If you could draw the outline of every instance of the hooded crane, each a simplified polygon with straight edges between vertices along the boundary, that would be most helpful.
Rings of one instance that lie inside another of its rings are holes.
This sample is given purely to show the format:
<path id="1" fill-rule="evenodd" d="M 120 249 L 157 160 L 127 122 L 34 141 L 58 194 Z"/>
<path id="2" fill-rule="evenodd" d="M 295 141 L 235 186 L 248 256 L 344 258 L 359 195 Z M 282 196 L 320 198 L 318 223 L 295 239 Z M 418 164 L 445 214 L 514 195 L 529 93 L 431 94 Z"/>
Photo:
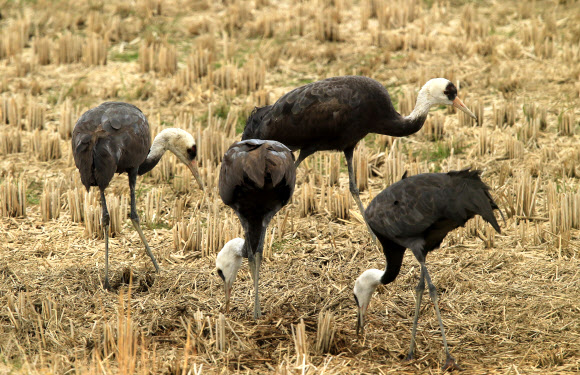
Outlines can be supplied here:
<path id="1" fill-rule="evenodd" d="M 248 259 L 255 289 L 254 312 L 255 320 L 261 316 L 258 288 L 259 273 L 266 230 L 272 218 L 291 199 L 295 185 L 295 176 L 294 156 L 288 148 L 279 142 L 273 141 L 251 139 L 232 144 L 223 159 L 219 179 L 219 192 L 223 202 L 234 210 L 240 220 L 245 233 L 245 240 L 237 239 L 228 242 L 217 256 L 216 265 L 219 276 L 223 279 L 226 297 L 226 312 L 229 308 L 229 300 L 232 286 L 241 263 L 242 256 Z"/>
<path id="2" fill-rule="evenodd" d="M 492 210 L 499 209 L 489 193 L 489 188 L 480 178 L 480 171 L 467 169 L 447 173 L 428 173 L 405 178 L 390 186 L 375 197 L 368 207 L 365 214 L 368 223 L 382 245 L 387 264 L 385 271 L 370 269 L 362 273 L 355 282 L 354 295 L 358 310 L 356 333 L 364 329 L 365 316 L 372 294 L 378 285 L 391 283 L 399 274 L 405 250 L 409 247 L 420 264 L 421 271 L 416 292 L 416 301 L 410 348 L 406 360 L 413 360 L 416 331 L 422 296 L 427 282 L 440 327 L 446 356 L 445 369 L 458 368 L 449 352 L 437 300 L 437 294 L 425 264 L 426 254 L 439 247 L 447 233 L 463 225 L 476 215 L 480 215 L 499 233 L 500 229 Z"/>
<path id="3" fill-rule="evenodd" d="M 202 190 L 203 188 L 196 162 L 197 150 L 194 138 L 184 130 L 173 128 L 165 129 L 156 136 L 152 145 L 149 126 L 146 116 L 136 106 L 121 102 L 106 102 L 85 112 L 76 123 L 72 136 L 72 147 L 75 163 L 80 173 L 82 182 L 88 192 L 91 186 L 99 186 L 102 208 L 102 224 L 104 228 L 105 244 L 105 289 L 110 289 L 108 274 L 108 240 L 109 218 L 105 196 L 105 190 L 116 173 L 128 172 L 131 203 L 131 219 L 157 272 L 159 272 L 159 267 L 141 229 L 135 203 L 135 188 L 137 175 L 141 175 L 153 169 L 167 150 L 173 152 L 181 162 L 189 168 Z"/>
<path id="4" fill-rule="evenodd" d="M 476 119 L 476 117 L 457 96 L 457 89 L 449 80 L 442 78 L 431 79 L 419 91 L 415 107 L 410 115 L 403 117 L 395 109 L 387 91 L 380 83 L 370 78 L 361 76 L 343 76 L 325 79 L 299 87 L 282 96 L 275 104 L 255 109 L 247 120 L 242 139 L 270 139 L 283 143 L 293 151 L 301 150 L 296 163 L 296 167 L 306 158 L 317 151 L 328 150 L 344 151 L 349 175 L 349 188 L 364 218 L 364 209 L 360 199 L 352 162 L 354 148 L 360 140 L 370 133 L 375 133 L 399 137 L 410 135 L 420 130 L 424 123 L 430 108 L 439 105 L 452 105 Z M 375 239 L 369 227 L 370 235 Z"/>

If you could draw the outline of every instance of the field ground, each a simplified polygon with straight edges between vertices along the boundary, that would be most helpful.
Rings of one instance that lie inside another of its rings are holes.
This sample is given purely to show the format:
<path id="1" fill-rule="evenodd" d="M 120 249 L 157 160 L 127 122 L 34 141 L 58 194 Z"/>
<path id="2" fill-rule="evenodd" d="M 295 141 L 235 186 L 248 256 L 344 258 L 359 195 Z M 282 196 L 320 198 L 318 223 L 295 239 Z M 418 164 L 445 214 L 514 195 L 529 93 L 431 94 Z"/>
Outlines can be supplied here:
<path id="1" fill-rule="evenodd" d="M 215 272 L 215 255 L 226 241 L 240 235 L 240 226 L 232 211 L 221 202 L 216 187 L 221 155 L 239 135 L 252 107 L 274 102 L 280 95 L 304 83 L 340 74 L 363 74 L 383 82 L 400 112 L 410 113 L 419 87 L 431 77 L 445 76 L 460 86 L 459 95 L 482 119 L 477 125 L 445 107 L 433 109 L 423 130 L 402 140 L 370 134 L 355 151 L 364 204 L 408 170 L 410 174 L 470 167 L 479 168 L 507 218 L 499 235 L 478 219 L 451 233 L 426 262 L 440 294 L 440 306 L 452 354 L 467 374 L 568 374 L 580 372 L 580 13 L 579 1 L 442 1 L 314 0 L 308 1 L 226 0 L 47 1 L 0 1 L 0 314 L 0 373 L 394 373 L 439 373 L 444 356 L 438 324 L 430 300 L 425 296 L 419 321 L 417 360 L 403 363 L 410 339 L 418 264 L 408 253 L 397 281 L 378 290 L 369 309 L 365 335 L 355 336 L 356 309 L 351 292 L 355 278 L 367 268 L 384 268 L 383 253 L 372 244 L 348 191 L 344 158 L 333 152 L 312 156 L 300 166 L 293 201 L 277 215 L 270 228 L 260 284 L 263 319 L 252 319 L 252 285 L 246 261 L 234 286 L 231 312 L 223 316 L 224 298 L 221 281 Z M 85 196 L 70 154 L 70 132 L 80 113 L 109 99 L 133 102 L 148 116 L 154 134 L 164 127 L 178 126 L 195 133 L 206 192 L 202 193 L 183 167 L 167 154 L 158 168 L 138 180 L 138 206 L 146 236 L 163 270 L 157 276 L 127 216 L 128 185 L 126 176 L 117 176 L 108 190 L 116 226 L 110 245 L 113 292 L 102 290 L 104 247 L 98 228 L 99 207 L 94 192 Z M 317 337 L 332 338 L 329 354 L 317 349 Z M 318 328 L 319 322 L 331 323 L 328 329 Z"/>

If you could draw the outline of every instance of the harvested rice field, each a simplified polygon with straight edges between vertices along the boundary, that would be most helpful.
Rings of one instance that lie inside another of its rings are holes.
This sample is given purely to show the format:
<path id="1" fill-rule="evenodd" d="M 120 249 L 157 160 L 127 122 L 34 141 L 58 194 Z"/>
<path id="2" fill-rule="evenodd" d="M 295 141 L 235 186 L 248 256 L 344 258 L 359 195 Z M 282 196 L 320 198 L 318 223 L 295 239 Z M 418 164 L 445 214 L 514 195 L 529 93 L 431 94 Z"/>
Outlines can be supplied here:
<path id="1" fill-rule="evenodd" d="M 435 285 L 450 349 L 465 374 L 571 374 L 580 372 L 580 4 L 575 0 L 532 1 L 228 0 L 90 0 L 0 0 L 0 374 L 203 374 L 266 373 L 289 374 L 438 374 L 445 359 L 437 317 L 427 294 L 422 299 L 415 360 L 404 361 L 410 342 L 419 264 L 408 250 L 398 279 L 378 288 L 368 309 L 365 333 L 356 337 L 356 307 L 352 292 L 355 280 L 365 269 L 386 267 L 384 254 L 372 241 L 349 190 L 345 158 L 340 152 L 317 152 L 299 165 L 293 200 L 273 218 L 266 238 L 260 282 L 262 318 L 253 320 L 253 282 L 245 259 L 233 289 L 230 311 L 226 314 L 223 284 L 215 269 L 215 257 L 226 241 L 243 235 L 237 216 L 221 201 L 217 188 L 221 160 L 228 147 L 241 136 L 247 117 L 255 107 L 273 103 L 284 93 L 309 82 L 340 75 L 365 75 L 385 85 L 396 108 L 405 116 L 413 110 L 419 88 L 432 77 L 444 77 L 455 83 L 464 102 L 479 118 L 478 123 L 451 107 L 433 107 L 422 130 L 403 139 L 370 133 L 355 149 L 354 162 L 363 205 L 403 175 L 477 167 L 505 216 L 499 235 L 478 216 L 448 235 L 440 248 L 426 258 Z M 129 219 L 129 187 L 126 174 L 115 176 L 107 191 L 111 223 L 109 268 L 112 290 L 104 290 L 104 245 L 98 188 L 86 194 L 71 154 L 71 130 L 81 114 L 107 100 L 133 103 L 147 115 L 153 136 L 168 127 L 179 127 L 195 136 L 204 191 L 200 190 L 187 168 L 168 152 L 156 168 L 137 180 L 137 207 L 144 233 L 162 269 L 158 275 Z"/>

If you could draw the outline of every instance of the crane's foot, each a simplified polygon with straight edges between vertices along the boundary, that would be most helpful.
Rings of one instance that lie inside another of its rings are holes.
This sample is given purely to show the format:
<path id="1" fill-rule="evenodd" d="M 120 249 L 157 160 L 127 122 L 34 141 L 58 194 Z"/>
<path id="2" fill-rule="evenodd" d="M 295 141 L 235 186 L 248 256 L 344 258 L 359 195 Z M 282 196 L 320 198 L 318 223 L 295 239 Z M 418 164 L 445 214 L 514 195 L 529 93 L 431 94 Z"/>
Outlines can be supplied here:
<path id="1" fill-rule="evenodd" d="M 408 362 L 414 360 L 414 354 L 415 353 L 412 352 L 408 353 L 404 360 L 406 362 Z"/>
<path id="2" fill-rule="evenodd" d="M 111 289 L 112 289 L 108 279 L 106 279 L 104 283 L 103 288 L 107 291 L 111 291 Z"/>
<path id="3" fill-rule="evenodd" d="M 254 306 L 254 308 L 253 315 L 255 320 L 257 320 L 262 317 L 261 308 L 259 302 L 256 297 L 256 302 Z"/>
<path id="4" fill-rule="evenodd" d="M 446 360 L 442 368 L 443 371 L 452 371 L 456 370 L 458 371 L 462 371 L 462 369 L 457 365 L 455 360 L 452 356 L 448 355 Z"/>

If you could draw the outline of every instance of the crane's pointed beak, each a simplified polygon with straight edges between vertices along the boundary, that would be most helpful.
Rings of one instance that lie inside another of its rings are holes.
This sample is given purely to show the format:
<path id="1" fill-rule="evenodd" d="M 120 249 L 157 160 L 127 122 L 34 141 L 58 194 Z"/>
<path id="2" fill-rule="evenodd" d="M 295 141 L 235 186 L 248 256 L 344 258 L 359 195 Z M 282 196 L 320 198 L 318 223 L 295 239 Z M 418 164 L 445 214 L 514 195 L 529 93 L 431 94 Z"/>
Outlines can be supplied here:
<path id="1" fill-rule="evenodd" d="M 228 282 L 224 282 L 225 300 L 225 312 L 228 313 L 229 313 L 230 299 L 232 287 L 232 285 L 227 283 Z"/>
<path id="2" fill-rule="evenodd" d="M 477 118 L 465 105 L 459 98 L 460 97 L 456 97 L 453 101 L 452 103 L 453 107 L 457 108 L 462 111 L 464 112 L 474 119 L 477 120 Z"/>
<path id="3" fill-rule="evenodd" d="M 198 162 L 194 159 L 191 163 L 186 164 L 188 168 L 189 168 L 197 182 L 201 190 L 204 191 L 204 187 L 201 179 L 197 163 Z"/>
<path id="4" fill-rule="evenodd" d="M 356 331 L 357 337 L 359 334 L 364 334 L 365 319 L 366 307 L 365 305 L 358 307 L 357 314 Z"/>

